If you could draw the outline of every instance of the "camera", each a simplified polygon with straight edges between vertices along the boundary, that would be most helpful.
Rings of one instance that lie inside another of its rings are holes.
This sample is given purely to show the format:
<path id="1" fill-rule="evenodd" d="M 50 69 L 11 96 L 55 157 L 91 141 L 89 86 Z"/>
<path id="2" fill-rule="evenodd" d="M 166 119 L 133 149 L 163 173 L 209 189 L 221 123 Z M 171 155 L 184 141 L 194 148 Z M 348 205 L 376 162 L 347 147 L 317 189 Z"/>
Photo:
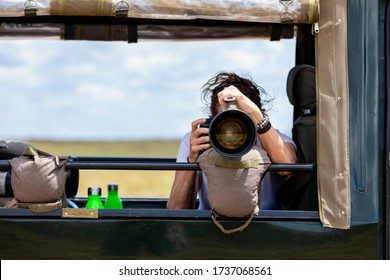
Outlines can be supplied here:
<path id="1" fill-rule="evenodd" d="M 208 118 L 205 123 L 202 124 L 198 127 L 204 127 L 209 128 L 209 132 L 210 142 L 215 151 L 225 157 L 234 158 L 244 155 L 251 150 L 255 143 L 257 138 L 256 127 L 251 117 L 244 112 L 236 108 L 234 99 L 227 99 L 228 106 L 220 113 L 213 118 Z"/>

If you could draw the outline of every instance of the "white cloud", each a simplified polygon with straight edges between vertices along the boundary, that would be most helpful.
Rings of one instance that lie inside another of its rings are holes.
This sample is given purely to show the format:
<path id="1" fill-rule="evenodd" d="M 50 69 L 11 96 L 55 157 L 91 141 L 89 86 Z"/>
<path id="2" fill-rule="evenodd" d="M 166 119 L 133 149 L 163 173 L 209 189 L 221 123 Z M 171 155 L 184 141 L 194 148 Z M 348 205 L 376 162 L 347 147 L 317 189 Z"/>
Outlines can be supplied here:
<path id="1" fill-rule="evenodd" d="M 0 84 L 0 98 L 2 106 L 2 116 L 6 119 L 0 131 L 0 138 L 41 138 L 45 137 L 74 139 L 147 138 L 179 138 L 190 129 L 191 121 L 204 116 L 200 93 L 201 86 L 219 70 L 236 71 L 240 74 L 249 73 L 255 82 L 264 87 L 275 99 L 272 103 L 273 108 L 270 114 L 273 125 L 285 133 L 290 133 L 292 112 L 285 93 L 285 86 L 288 70 L 293 66 L 295 48 L 293 42 L 283 41 L 279 42 L 249 41 L 186 42 L 174 43 L 168 42 L 128 44 L 121 42 L 90 42 L 0 41 Z"/>
<path id="2" fill-rule="evenodd" d="M 76 94 L 82 98 L 85 97 L 87 98 L 88 102 L 95 103 L 102 103 L 116 101 L 120 102 L 125 100 L 126 94 L 120 90 L 113 87 L 105 84 L 93 83 L 80 83 L 76 89 Z"/>

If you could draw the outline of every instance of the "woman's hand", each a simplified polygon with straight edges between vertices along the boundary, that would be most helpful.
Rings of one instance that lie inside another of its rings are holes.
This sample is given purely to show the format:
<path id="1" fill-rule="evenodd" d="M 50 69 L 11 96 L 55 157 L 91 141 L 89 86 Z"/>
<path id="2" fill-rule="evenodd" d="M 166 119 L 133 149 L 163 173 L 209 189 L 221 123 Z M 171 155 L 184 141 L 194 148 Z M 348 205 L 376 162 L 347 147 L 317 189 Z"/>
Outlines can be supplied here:
<path id="1" fill-rule="evenodd" d="M 192 130 L 190 140 L 190 152 L 188 157 L 188 161 L 192 163 L 196 162 L 199 156 L 200 152 L 201 152 L 211 147 L 209 136 L 208 137 L 209 132 L 209 128 L 203 127 L 199 127 L 199 125 L 205 123 L 206 119 L 202 118 L 204 119 L 199 119 L 192 122 Z"/>
<path id="2" fill-rule="evenodd" d="M 230 86 L 225 88 L 221 91 L 218 94 L 218 100 L 220 105 L 225 107 L 229 104 L 223 100 L 226 98 L 233 97 L 236 99 L 236 104 L 237 108 L 243 111 L 249 115 L 250 115 L 255 122 L 258 118 L 262 119 L 263 115 L 258 106 L 254 103 L 238 89 L 234 86 Z"/>

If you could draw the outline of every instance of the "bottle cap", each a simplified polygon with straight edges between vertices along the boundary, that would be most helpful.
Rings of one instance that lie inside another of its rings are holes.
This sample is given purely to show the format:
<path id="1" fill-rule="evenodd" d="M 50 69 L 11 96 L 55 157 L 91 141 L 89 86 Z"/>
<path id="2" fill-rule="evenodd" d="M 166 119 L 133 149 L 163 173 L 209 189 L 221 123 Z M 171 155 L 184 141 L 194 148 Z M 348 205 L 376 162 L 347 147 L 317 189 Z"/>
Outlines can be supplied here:
<path id="1" fill-rule="evenodd" d="M 88 190 L 88 195 L 101 195 L 101 188 L 99 187 L 89 187 Z"/>
<path id="2" fill-rule="evenodd" d="M 116 183 L 109 183 L 108 186 L 108 190 L 111 191 L 118 191 L 118 184 Z"/>

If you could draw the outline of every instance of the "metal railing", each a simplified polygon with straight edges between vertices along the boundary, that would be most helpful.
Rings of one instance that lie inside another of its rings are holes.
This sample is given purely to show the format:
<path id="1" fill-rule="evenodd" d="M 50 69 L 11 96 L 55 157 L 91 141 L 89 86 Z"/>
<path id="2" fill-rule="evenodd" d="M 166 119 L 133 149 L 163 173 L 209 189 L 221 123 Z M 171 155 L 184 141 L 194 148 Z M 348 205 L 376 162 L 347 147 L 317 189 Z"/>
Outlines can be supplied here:
<path id="1" fill-rule="evenodd" d="M 169 170 L 200 170 L 198 163 L 178 163 L 175 158 L 152 158 L 130 157 L 96 157 L 74 156 L 70 156 L 65 165 L 65 169 L 92 170 Z M 272 172 L 285 171 L 295 171 L 316 172 L 316 164 L 280 164 L 272 163 L 267 170 Z M 8 160 L 0 160 L 0 169 L 12 169 L 8 161 Z"/>

